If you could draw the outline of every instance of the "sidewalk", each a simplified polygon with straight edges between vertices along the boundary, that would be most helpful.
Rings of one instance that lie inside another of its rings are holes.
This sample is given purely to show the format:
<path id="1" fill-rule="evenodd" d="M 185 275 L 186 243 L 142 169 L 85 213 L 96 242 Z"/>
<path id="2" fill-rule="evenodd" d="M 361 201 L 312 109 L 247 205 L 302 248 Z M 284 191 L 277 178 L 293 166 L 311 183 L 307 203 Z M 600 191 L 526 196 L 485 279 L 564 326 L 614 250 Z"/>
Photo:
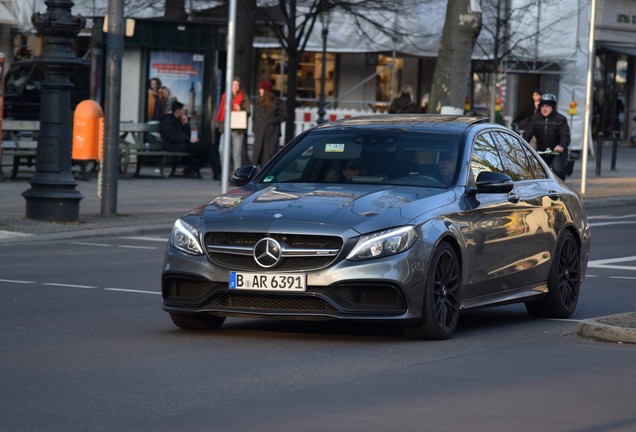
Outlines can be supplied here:
<path id="1" fill-rule="evenodd" d="M 170 178 L 160 178 L 153 167 L 143 167 L 141 178 L 119 179 L 117 183 L 117 217 L 101 216 L 102 199 L 98 197 L 98 179 L 95 173 L 88 181 L 78 180 L 77 190 L 84 196 L 79 205 L 80 222 L 62 223 L 37 221 L 25 218 L 26 203 L 21 194 L 30 188 L 29 180 L 34 171 L 22 170 L 17 180 L 0 181 L 0 241 L 27 235 L 86 235 L 86 231 L 102 231 L 106 229 L 127 229 L 134 232 L 156 228 L 170 227 L 177 218 L 191 208 L 202 204 L 221 193 L 220 181 L 213 181 L 210 169 L 202 169 L 202 179 L 176 177 Z M 588 157 L 586 192 L 583 199 L 588 208 L 621 203 L 636 203 L 636 148 L 623 141 L 619 144 L 615 171 L 611 171 L 611 147 L 609 141 L 603 151 L 601 175 L 596 175 L 596 158 Z M 581 192 L 581 179 L 582 159 L 576 161 L 574 174 L 565 182 L 577 191 Z"/>
<path id="2" fill-rule="evenodd" d="M 61 223 L 38 221 L 25 218 L 26 203 L 21 194 L 30 188 L 29 179 L 34 172 L 23 171 L 17 180 L 0 181 L 0 242 L 4 243 L 36 239 L 70 238 L 91 235 L 131 235 L 149 233 L 167 233 L 176 219 L 193 207 L 203 204 L 221 193 L 220 181 L 213 180 L 211 170 L 202 169 L 203 179 L 177 177 L 171 178 L 160 178 L 152 167 L 142 169 L 141 178 L 119 179 L 117 186 L 117 217 L 101 216 L 102 199 L 98 197 L 98 180 L 95 175 L 88 181 L 78 181 L 76 189 L 85 196 L 80 202 L 80 221 Z M 636 204 L 636 147 L 632 147 L 626 142 L 620 142 L 618 149 L 615 170 L 611 170 L 611 143 L 607 142 L 603 150 L 600 176 L 596 175 L 596 158 L 590 156 L 588 160 L 586 192 L 583 197 L 587 208 L 598 208 L 609 205 Z M 636 313 L 631 313 L 586 320 L 580 324 L 579 333 L 584 336 L 615 342 L 636 343 Z M 573 175 L 565 182 L 580 193 L 582 160 L 576 162 Z"/>

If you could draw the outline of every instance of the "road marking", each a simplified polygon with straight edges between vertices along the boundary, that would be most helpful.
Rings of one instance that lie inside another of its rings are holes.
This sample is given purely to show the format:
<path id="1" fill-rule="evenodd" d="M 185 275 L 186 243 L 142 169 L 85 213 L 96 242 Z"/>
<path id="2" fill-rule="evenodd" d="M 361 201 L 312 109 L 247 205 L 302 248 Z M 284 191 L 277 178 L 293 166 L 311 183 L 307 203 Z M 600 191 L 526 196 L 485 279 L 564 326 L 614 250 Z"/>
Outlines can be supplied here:
<path id="1" fill-rule="evenodd" d="M 616 222 L 606 222 L 594 223 L 590 223 L 590 227 L 612 226 L 617 225 L 636 224 L 636 221 L 618 221 Z"/>
<path id="2" fill-rule="evenodd" d="M 0 278 L 0 282 L 14 283 L 21 284 L 34 284 L 38 282 L 33 281 L 14 280 L 1 279 Z"/>
<path id="3" fill-rule="evenodd" d="M 52 283 L 42 283 L 42 285 L 51 286 L 67 287 L 74 288 L 94 289 L 99 288 L 95 286 L 77 285 L 70 284 Z"/>
<path id="4" fill-rule="evenodd" d="M 158 247 L 142 246 L 124 245 L 117 246 L 121 248 L 136 249 L 145 249 L 156 250 L 157 248 Z"/>
<path id="5" fill-rule="evenodd" d="M 632 280 L 636 280 L 636 277 L 620 276 L 610 276 L 611 279 L 623 279 Z"/>
<path id="6" fill-rule="evenodd" d="M 109 291 L 129 292 L 133 293 L 152 294 L 156 294 L 160 295 L 162 293 L 158 292 L 139 290 L 126 289 L 116 288 L 104 288 L 104 290 Z"/>
<path id="7" fill-rule="evenodd" d="M 38 284 L 46 286 L 65 287 L 73 288 L 92 289 L 100 289 L 96 286 L 80 285 L 71 284 L 55 283 L 50 282 L 48 283 L 41 283 L 33 281 L 15 280 L 4 279 L 0 279 L 0 283 L 28 284 Z M 103 288 L 103 290 L 110 291 L 115 291 L 137 293 L 159 295 L 161 294 L 161 292 L 140 290 L 117 288 Z"/>
<path id="8" fill-rule="evenodd" d="M 122 239 L 137 240 L 145 241 L 162 242 L 166 242 L 169 240 L 166 238 L 149 237 L 139 236 L 128 236 L 126 237 L 121 237 Z"/>
<path id="9" fill-rule="evenodd" d="M 69 242 L 69 244 L 86 246 L 107 247 L 115 247 L 133 249 L 139 249 L 154 250 L 158 249 L 157 247 L 147 246 L 125 245 L 118 245 L 102 243 L 75 242 Z"/>
<path id="10" fill-rule="evenodd" d="M 618 216 L 608 215 L 604 215 L 588 216 L 588 220 L 601 219 L 619 219 L 636 218 L 636 214 L 631 214 L 633 215 L 622 215 Z"/>
<path id="11" fill-rule="evenodd" d="M 636 264 L 632 266 L 621 265 L 617 265 L 617 263 L 623 263 L 632 261 L 636 261 L 636 256 L 628 256 L 630 257 L 610 258 L 611 259 L 596 260 L 588 262 L 588 267 L 591 268 L 614 269 L 619 270 L 627 270 L 636 271 Z"/>

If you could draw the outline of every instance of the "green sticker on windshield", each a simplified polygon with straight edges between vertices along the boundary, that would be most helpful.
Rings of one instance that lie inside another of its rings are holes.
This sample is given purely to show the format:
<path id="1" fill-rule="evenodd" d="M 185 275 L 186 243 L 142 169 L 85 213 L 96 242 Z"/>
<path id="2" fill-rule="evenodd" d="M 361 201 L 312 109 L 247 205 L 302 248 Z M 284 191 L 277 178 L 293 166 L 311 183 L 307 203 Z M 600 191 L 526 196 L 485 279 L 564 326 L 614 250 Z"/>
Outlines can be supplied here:
<path id="1" fill-rule="evenodd" d="M 268 176 L 263 179 L 263 182 L 272 182 L 274 180 L 274 176 Z"/>

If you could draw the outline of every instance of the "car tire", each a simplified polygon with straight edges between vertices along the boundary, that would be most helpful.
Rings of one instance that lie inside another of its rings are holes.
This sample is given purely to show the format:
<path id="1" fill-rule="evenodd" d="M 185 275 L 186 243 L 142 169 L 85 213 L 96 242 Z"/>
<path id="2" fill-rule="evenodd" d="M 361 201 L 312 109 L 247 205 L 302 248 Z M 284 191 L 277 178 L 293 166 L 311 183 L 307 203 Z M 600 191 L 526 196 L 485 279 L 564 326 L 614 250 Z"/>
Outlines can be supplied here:
<path id="1" fill-rule="evenodd" d="M 203 316 L 197 315 L 170 313 L 170 316 L 174 324 L 181 329 L 198 330 L 206 330 L 217 329 L 222 326 L 225 320 L 225 317 L 221 317 L 208 315 Z"/>
<path id="2" fill-rule="evenodd" d="M 578 302 L 580 287 L 580 253 L 579 246 L 572 233 L 568 231 L 562 235 L 557 245 L 554 259 L 551 266 L 548 281 L 548 295 L 541 300 L 528 302 L 524 305 L 531 316 L 539 318 L 554 318 L 561 319 L 570 317 L 574 311 Z"/>
<path id="3" fill-rule="evenodd" d="M 416 339 L 439 340 L 447 339 L 454 331 L 458 323 L 461 298 L 461 274 L 459 261 L 455 251 L 448 243 L 442 243 L 435 251 L 431 260 L 426 279 L 422 313 L 422 317 L 404 329 L 405 336 Z"/>

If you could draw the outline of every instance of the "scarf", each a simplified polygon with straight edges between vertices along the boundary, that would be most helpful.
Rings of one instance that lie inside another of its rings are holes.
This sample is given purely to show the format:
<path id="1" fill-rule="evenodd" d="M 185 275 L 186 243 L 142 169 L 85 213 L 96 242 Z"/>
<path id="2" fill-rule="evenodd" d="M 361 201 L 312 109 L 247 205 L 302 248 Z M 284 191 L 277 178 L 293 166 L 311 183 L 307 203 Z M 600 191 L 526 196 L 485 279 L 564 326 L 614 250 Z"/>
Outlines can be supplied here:
<path id="1" fill-rule="evenodd" d="M 226 95 L 224 92 L 222 96 L 218 114 L 217 117 L 217 123 L 224 123 L 225 105 L 225 101 Z M 239 111 L 240 108 L 237 110 L 233 108 L 236 106 L 241 106 L 243 101 L 244 95 L 243 91 L 239 91 L 236 96 L 233 97 L 232 102 L 233 111 Z"/>

